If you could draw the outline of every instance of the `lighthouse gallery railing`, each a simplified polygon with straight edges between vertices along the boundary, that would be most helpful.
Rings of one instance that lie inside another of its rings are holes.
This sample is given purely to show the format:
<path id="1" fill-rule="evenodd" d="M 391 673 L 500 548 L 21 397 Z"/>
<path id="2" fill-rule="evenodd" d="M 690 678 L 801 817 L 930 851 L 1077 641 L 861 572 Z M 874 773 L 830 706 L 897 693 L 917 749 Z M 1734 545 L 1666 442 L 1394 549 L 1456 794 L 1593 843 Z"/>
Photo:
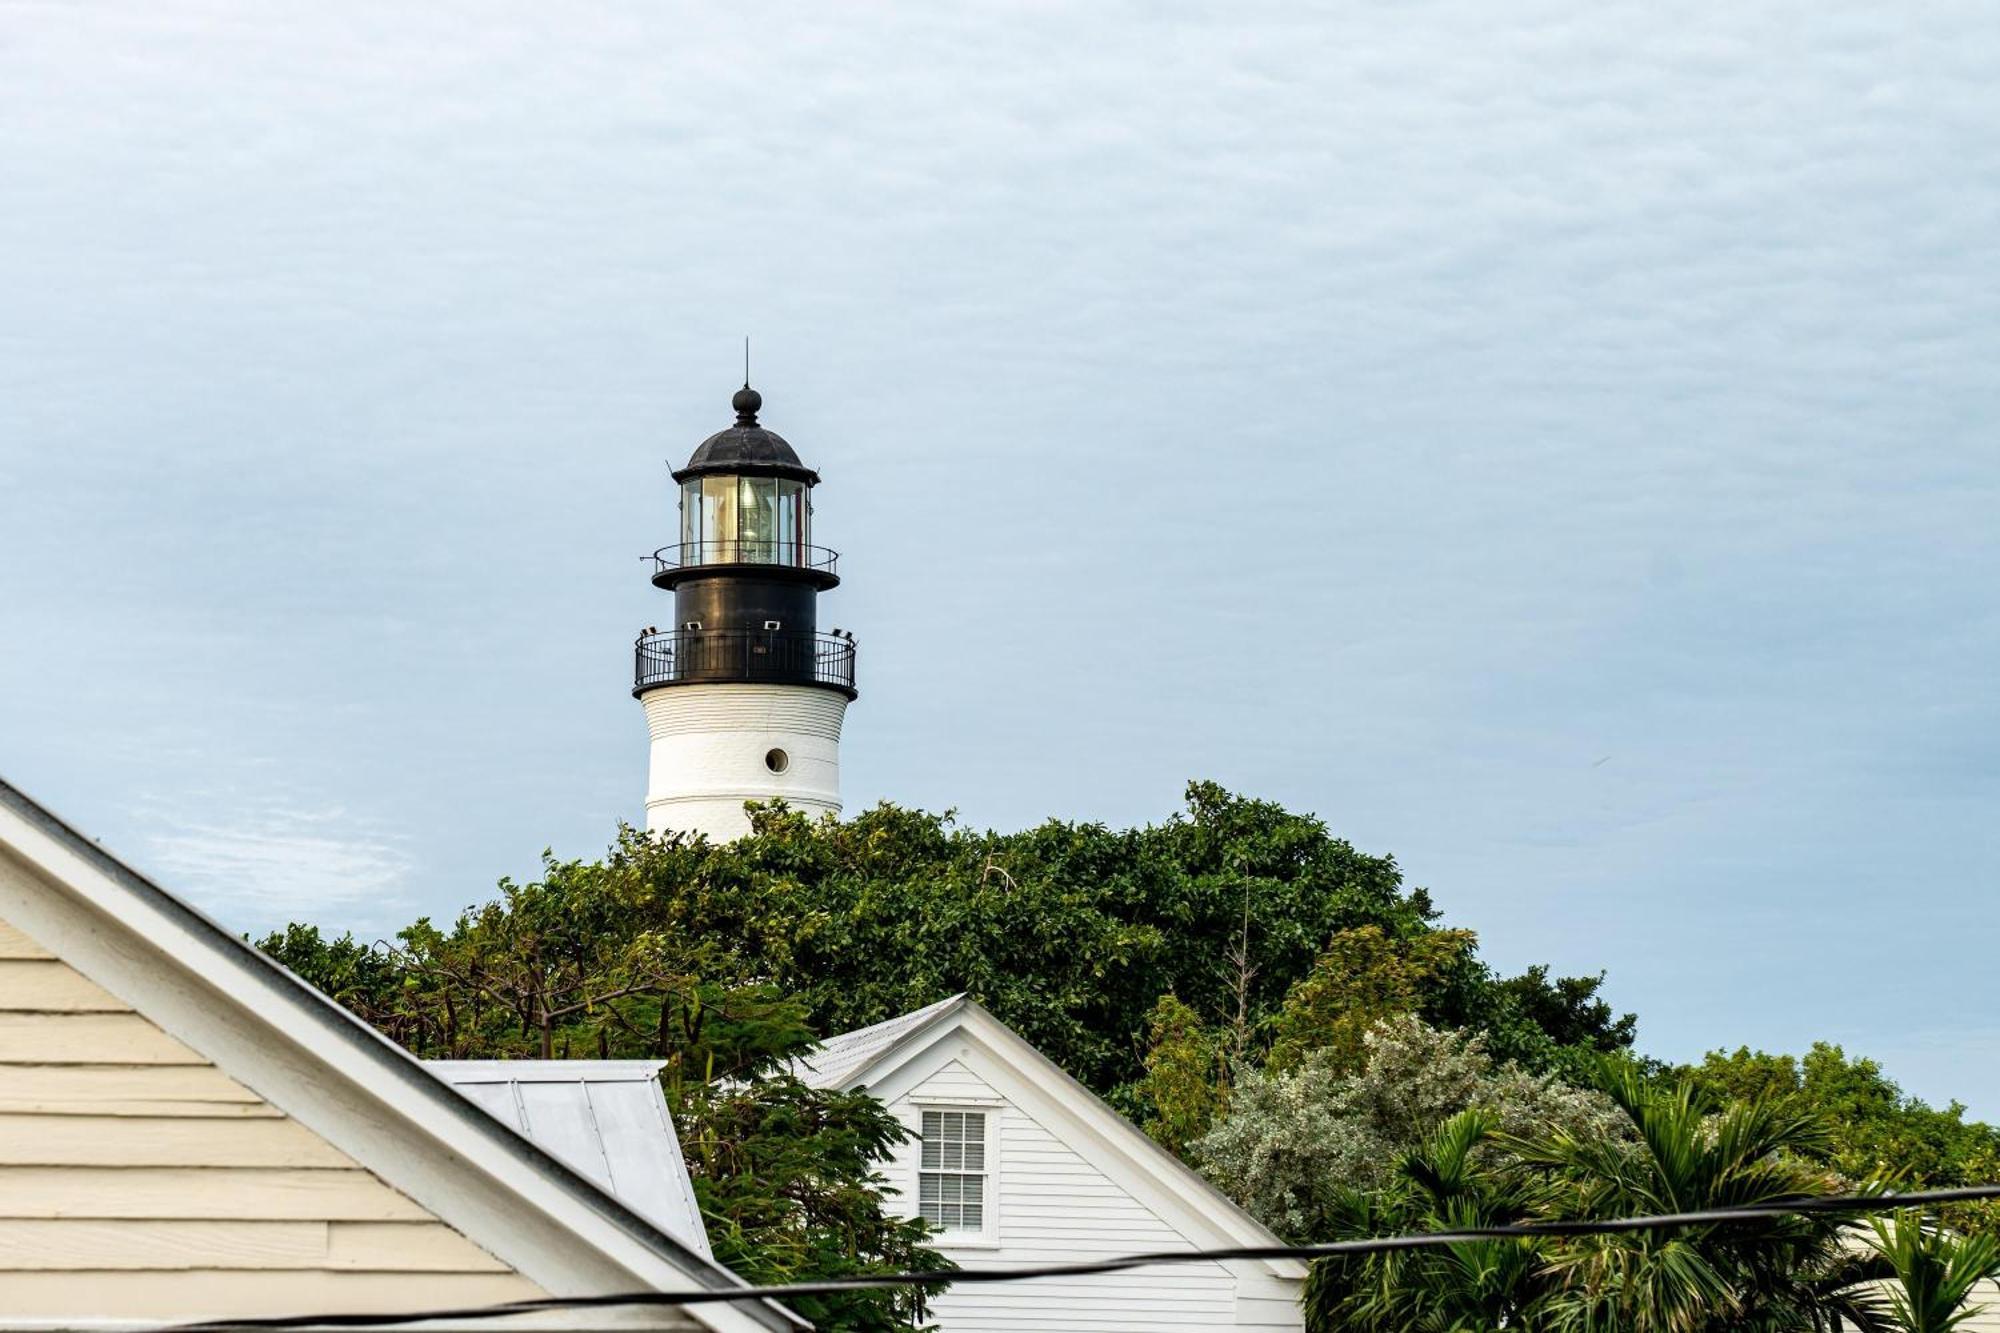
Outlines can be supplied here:
<path id="1" fill-rule="evenodd" d="M 744 538 L 740 539 L 683 542 L 659 548 L 652 555 L 656 575 L 697 567 L 723 565 L 774 565 L 832 575 L 838 574 L 838 553 L 830 549 L 790 540 Z"/>
<path id="2" fill-rule="evenodd" d="M 854 690 L 856 645 L 850 639 L 808 632 L 773 630 L 702 630 L 657 631 L 641 635 L 635 645 L 635 691 L 676 683 L 718 683 L 741 682 L 819 684 Z"/>

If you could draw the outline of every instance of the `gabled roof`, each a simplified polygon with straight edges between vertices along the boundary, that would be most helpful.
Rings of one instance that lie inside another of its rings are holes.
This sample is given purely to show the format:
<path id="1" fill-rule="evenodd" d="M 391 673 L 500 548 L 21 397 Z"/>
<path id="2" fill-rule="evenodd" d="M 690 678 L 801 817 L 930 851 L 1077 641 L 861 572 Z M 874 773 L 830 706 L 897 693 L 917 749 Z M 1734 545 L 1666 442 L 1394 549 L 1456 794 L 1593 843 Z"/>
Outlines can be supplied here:
<path id="1" fill-rule="evenodd" d="M 0 780 L 0 920 L 11 921 L 84 975 L 539 1287 L 557 1296 L 741 1287 L 742 1281 L 475 1106 L 398 1047 L 237 936 L 127 866 L 12 786 Z M 616 1321 L 633 1328 L 793 1329 L 805 1322 L 771 1301 L 753 1301 L 673 1309 L 621 1309 Z"/>
<path id="2" fill-rule="evenodd" d="M 946 1040 L 957 1039 L 1014 1075 L 1015 1085 L 1039 1104 L 1021 1109 L 1063 1122 L 1045 1127 L 1068 1136 L 1072 1146 L 1102 1164 L 1113 1158 L 1124 1163 L 1161 1203 L 1171 1201 L 1183 1224 L 1214 1232 L 1222 1245 L 1277 1246 L 1282 1240 L 966 994 L 961 994 L 892 1019 L 830 1038 L 798 1065 L 799 1077 L 812 1086 L 845 1090 L 868 1088 L 881 1095 L 885 1084 Z M 1303 1278 L 1305 1267 L 1291 1260 L 1275 1260 L 1267 1265 L 1279 1277 Z"/>
<path id="3" fill-rule="evenodd" d="M 425 1067 L 505 1124 L 621 1202 L 670 1237 L 707 1256 L 712 1253 L 659 1079 L 664 1062 L 650 1060 L 519 1060 L 425 1061 Z"/>

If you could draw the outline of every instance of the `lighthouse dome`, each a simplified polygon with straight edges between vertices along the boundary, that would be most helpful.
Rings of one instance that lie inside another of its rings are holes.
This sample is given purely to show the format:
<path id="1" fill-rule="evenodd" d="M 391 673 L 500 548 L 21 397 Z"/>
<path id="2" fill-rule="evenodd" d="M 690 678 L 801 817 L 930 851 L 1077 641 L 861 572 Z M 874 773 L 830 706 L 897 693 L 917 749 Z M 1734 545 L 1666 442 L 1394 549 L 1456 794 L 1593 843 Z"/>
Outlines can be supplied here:
<path id="1" fill-rule="evenodd" d="M 705 475 L 726 474 L 792 477 L 816 485 L 819 475 L 803 463 L 793 448 L 781 435 L 759 424 L 756 416 L 762 405 L 761 395 L 747 384 L 732 397 L 732 405 L 737 415 L 735 424 L 708 437 L 694 451 L 686 465 L 672 473 L 678 482 Z"/>

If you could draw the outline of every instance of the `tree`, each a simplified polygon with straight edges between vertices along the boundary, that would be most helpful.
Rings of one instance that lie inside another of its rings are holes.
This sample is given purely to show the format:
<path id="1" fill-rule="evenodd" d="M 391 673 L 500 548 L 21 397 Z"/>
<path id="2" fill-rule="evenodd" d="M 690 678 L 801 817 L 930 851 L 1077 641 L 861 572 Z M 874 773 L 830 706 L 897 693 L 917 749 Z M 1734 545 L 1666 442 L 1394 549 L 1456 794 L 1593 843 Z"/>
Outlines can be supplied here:
<path id="1" fill-rule="evenodd" d="M 1631 1047 L 1636 1036 L 1637 1018 L 1633 1013 L 1618 1015 L 1599 995 L 1607 974 L 1600 973 L 1593 977 L 1551 977 L 1548 966 L 1535 963 L 1520 975 L 1497 982 L 1494 995 L 1558 1046 L 1612 1053 Z"/>
<path id="2" fill-rule="evenodd" d="M 639 1000 L 653 1000 L 662 1015 L 671 1010 L 668 998 L 690 994 L 726 957 L 726 950 L 712 941 L 621 929 L 616 920 L 624 904 L 594 876 L 575 872 L 523 887 L 502 881 L 502 898 L 462 918 L 453 932 L 440 932 L 423 919 L 399 935 L 405 947 L 391 952 L 404 977 L 403 1003 L 444 1051 L 462 1059 L 470 1048 L 528 1046 L 527 1052 L 545 1060 L 556 1057 L 558 1031 L 565 1035 L 563 1055 L 570 1055 L 568 1035 L 580 1026 L 592 1030 L 598 1055 L 607 1055 L 613 1030 L 627 1023 Z M 668 1039 L 652 1033 L 655 1054 L 669 1054 Z M 512 1030 L 507 1036 L 495 1030 L 496 1024 Z"/>
<path id="3" fill-rule="evenodd" d="M 1449 1117 L 1477 1108 L 1500 1129 L 1521 1135 L 1560 1126 L 1593 1140 L 1618 1133 L 1617 1114 L 1603 1097 L 1492 1059 L 1478 1035 L 1439 1031 L 1406 1014 L 1383 1021 L 1365 1035 L 1362 1067 L 1352 1070 L 1343 1051 L 1330 1047 L 1310 1053 L 1293 1069 L 1269 1075 L 1251 1074 L 1236 1086 L 1227 1117 L 1193 1146 L 1192 1157 L 1209 1180 L 1286 1239 L 1315 1243 L 1343 1235 L 1353 1190 L 1376 1191 L 1389 1185 L 1397 1157 L 1424 1144 Z"/>
<path id="4" fill-rule="evenodd" d="M 1361 855 L 1314 820 L 1192 783 L 1185 813 L 1159 826 L 1126 830 L 1055 821 L 1015 834 L 971 833 L 940 817 L 883 806 L 843 823 L 816 823 L 789 812 L 762 812 L 755 836 L 711 853 L 696 873 L 727 873 L 733 891 L 776 903 L 799 927 L 775 976 L 813 999 L 816 1020 L 829 1030 L 862 1026 L 965 990 L 1097 1092 L 1132 1110 L 1132 1088 L 1143 1075 L 1144 1034 L 1158 997 L 1172 992 L 1206 1023 L 1222 1024 L 1241 1011 L 1246 1031 L 1267 1023 L 1335 931 L 1373 922 L 1400 932 L 1428 930 L 1423 899 L 1405 892 L 1392 860 Z M 664 890 L 691 870 L 634 845 L 624 849 Z"/>
<path id="5" fill-rule="evenodd" d="M 1947 1333 L 1969 1317 L 1968 1294 L 1993 1271 L 2000 1241 L 1952 1234 L 1908 1215 L 1874 1225 L 1874 1247 L 1856 1246 L 1851 1225 L 1830 1214 L 1592 1235 L 1486 1240 L 1324 1259 L 1315 1264 L 1304 1295 L 1308 1333 L 1519 1330 L 1523 1333 L 1734 1333 L 1822 1333 L 1841 1328 L 1873 1333 Z M 1393 1173 L 1373 1190 L 1340 1190 L 1331 1233 L 1338 1239 L 1748 1206 L 1822 1194 L 1841 1182 L 1800 1159 L 1826 1128 L 1766 1095 L 1710 1106 L 1687 1081 L 1647 1082 L 1633 1063 L 1620 1061 L 1599 1068 L 1601 1087 L 1626 1123 L 1622 1134 L 1567 1130 L 1531 1137 L 1504 1134 L 1487 1111 L 1461 1111 L 1397 1157 Z"/>
<path id="6" fill-rule="evenodd" d="M 1551 1289 L 1538 1242 L 1501 1239 L 1325 1260 L 1313 1266 L 1303 1298 L 1307 1333 L 1400 1333 L 1404 1330 L 1492 1330 L 1536 1327 Z M 1447 1119 L 1418 1145 L 1397 1155 L 1393 1180 L 1379 1192 L 1343 1191 L 1334 1239 L 1461 1230 L 1506 1225 L 1528 1220 L 1533 1199 L 1522 1174 L 1496 1168 L 1487 1149 L 1500 1125 L 1497 1116 L 1472 1108 Z"/>
<path id="7" fill-rule="evenodd" d="M 1710 1097 L 1742 1099 L 1767 1096 L 1819 1119 L 1827 1128 L 1827 1139 L 1816 1160 L 1854 1181 L 1885 1180 L 1905 1189 L 1962 1187 L 2000 1179 L 2000 1129 L 1965 1119 L 1963 1105 L 1936 1108 L 1904 1093 L 1873 1060 L 1848 1057 L 1838 1045 L 1817 1042 L 1802 1059 L 1741 1048 L 1732 1053 L 1712 1052 L 1683 1075 Z M 2000 1235 L 2000 1206 L 1984 1203 L 1955 1206 L 1943 1215 L 1955 1227 Z"/>
<path id="8" fill-rule="evenodd" d="M 262 951 L 340 1004 L 358 1012 L 385 1013 L 401 983 L 398 967 L 389 953 L 357 940 L 350 934 L 327 940 L 318 927 L 295 923 L 266 937 L 259 945 Z"/>
<path id="9" fill-rule="evenodd" d="M 632 834 L 621 840 L 605 867 L 631 879 L 642 925 L 732 937 L 741 930 L 764 975 L 811 1001 L 815 1026 L 834 1032 L 873 1023 L 965 991 L 1072 1074 L 1136 1118 L 1152 1008 L 1170 992 L 1207 1027 L 1226 1031 L 1231 1055 L 1259 1060 L 1286 999 L 1341 933 L 1371 927 L 1396 948 L 1417 951 L 1438 928 L 1429 895 L 1406 887 L 1393 858 L 1362 855 L 1314 818 L 1193 782 L 1183 812 L 1156 826 L 1121 830 L 1055 820 L 1017 833 L 972 833 L 945 816 L 882 805 L 844 822 L 813 820 L 776 806 L 753 813 L 753 835 L 724 846 Z M 1496 1052 L 1535 1068 L 1551 1067 L 1563 1044 L 1526 1012 L 1559 1015 L 1567 1033 L 1589 1029 L 1590 1017 L 1562 999 L 1567 986 L 1595 993 L 1592 979 L 1547 982 L 1546 968 L 1508 986 L 1466 946 L 1418 983 L 1413 1003 L 1430 1022 L 1486 1031 Z"/>
<path id="10" fill-rule="evenodd" d="M 1269 1069 L 1278 1073 L 1295 1066 L 1309 1053 L 1326 1050 L 1335 1064 L 1353 1064 L 1362 1058 L 1365 1035 L 1385 1018 L 1414 1013 L 1437 982 L 1470 955 L 1476 942 L 1470 931 L 1441 929 L 1398 939 L 1372 924 L 1335 932 L 1308 974 L 1291 987 L 1273 1023 L 1275 1037 L 1269 1055 Z"/>
<path id="11" fill-rule="evenodd" d="M 929 1247 L 929 1227 L 906 1213 L 878 1168 L 911 1134 L 880 1102 L 863 1092 L 846 1093 L 809 1087 L 775 1063 L 810 1047 L 801 1004 L 760 987 L 700 997 L 700 1016 L 687 1015 L 680 1031 L 695 1033 L 668 1074 L 669 1102 L 716 1259 L 751 1283 L 770 1284 L 953 1266 Z M 793 1305 L 825 1333 L 854 1333 L 919 1326 L 925 1319 L 928 1293 L 919 1287 L 797 1299 Z"/>
<path id="12" fill-rule="evenodd" d="M 1551 1318 L 1565 1328 L 1653 1333 L 1721 1333 L 1725 1330 L 1818 1330 L 1840 1319 L 1863 1329 L 1881 1327 L 1875 1304 L 1863 1282 L 1881 1272 L 1854 1255 L 1838 1218 L 1808 1214 L 1757 1221 L 1577 1237 L 1549 1247 L 1547 1265 L 1558 1286 L 1548 1299 Z M 1841 1181 L 1806 1162 L 1824 1146 L 1827 1130 L 1818 1120 L 1765 1096 L 1714 1107 L 1686 1080 L 1650 1084 L 1628 1060 L 1604 1063 L 1599 1086 L 1629 1124 L 1629 1141 L 1563 1130 L 1512 1140 L 1509 1151 L 1544 1186 L 1541 1215 L 1560 1220 L 1595 1219 L 1739 1207 L 1834 1192 Z"/>
<path id="13" fill-rule="evenodd" d="M 1149 1019 L 1150 1044 L 1137 1098 L 1149 1112 L 1142 1126 L 1148 1135 L 1177 1155 L 1185 1155 L 1190 1144 L 1207 1132 L 1228 1101 L 1227 1054 L 1218 1035 L 1205 1030 L 1192 1010 L 1171 994 L 1160 998 Z"/>

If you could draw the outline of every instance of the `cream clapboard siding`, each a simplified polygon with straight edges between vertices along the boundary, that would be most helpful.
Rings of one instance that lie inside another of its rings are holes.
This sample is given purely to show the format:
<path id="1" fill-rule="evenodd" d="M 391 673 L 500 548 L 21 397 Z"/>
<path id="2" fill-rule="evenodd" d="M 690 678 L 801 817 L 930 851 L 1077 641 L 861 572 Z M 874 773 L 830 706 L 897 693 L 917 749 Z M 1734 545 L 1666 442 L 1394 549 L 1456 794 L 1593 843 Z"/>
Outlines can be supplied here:
<path id="1" fill-rule="evenodd" d="M 278 1314 L 310 1309 L 376 1310 L 493 1302 L 543 1294 L 530 1283 L 4 922 L 0 922 L 0 1319 L 186 1318 L 214 1314 Z"/>
<path id="2" fill-rule="evenodd" d="M 950 1061 L 890 1105 L 897 1118 L 916 1131 L 926 1104 L 959 1104 L 986 1108 L 996 1176 L 998 1247 L 942 1247 L 961 1266 L 1003 1267 L 1074 1261 L 1140 1251 L 1193 1248 L 1195 1244 L 957 1059 Z M 1204 1263 L 1155 1267 L 1127 1273 L 974 1287 L 942 1294 L 933 1308 L 943 1333 L 1060 1329 L 1089 1333 L 1148 1333 L 1186 1329 L 1299 1330 L 1296 1288 L 1263 1273 Z M 916 1145 L 909 1144 L 896 1159 L 891 1179 L 913 1200 L 916 1189 Z"/>

